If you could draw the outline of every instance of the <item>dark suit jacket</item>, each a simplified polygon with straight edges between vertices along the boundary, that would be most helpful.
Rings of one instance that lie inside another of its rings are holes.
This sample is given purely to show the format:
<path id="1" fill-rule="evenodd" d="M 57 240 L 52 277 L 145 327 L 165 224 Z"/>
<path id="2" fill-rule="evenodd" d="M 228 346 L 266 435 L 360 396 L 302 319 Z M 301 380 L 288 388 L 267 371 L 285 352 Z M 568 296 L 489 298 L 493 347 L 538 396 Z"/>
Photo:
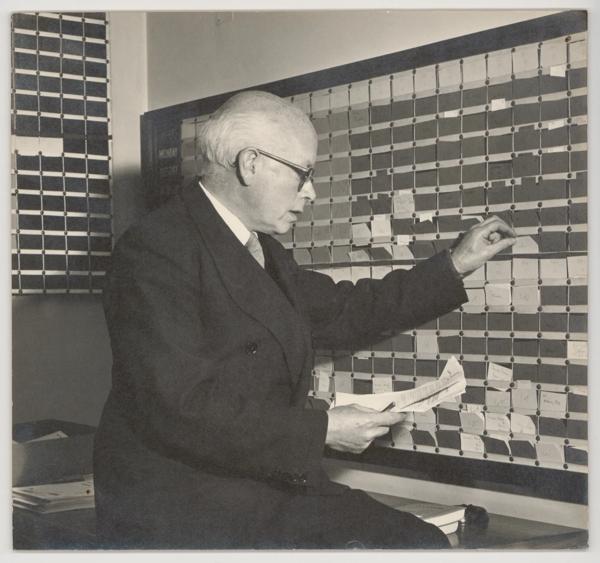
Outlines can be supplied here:
<path id="1" fill-rule="evenodd" d="M 99 532 L 111 545 L 134 547 L 225 547 L 252 546 L 277 518 L 278 508 L 292 495 L 337 495 L 346 489 L 329 481 L 321 467 L 327 424 L 326 412 L 304 408 L 313 360 L 313 347 L 351 349 L 379 340 L 385 330 L 412 328 L 449 311 L 467 299 L 462 284 L 454 272 L 447 253 L 442 253 L 408 271 L 394 271 L 381 280 L 334 283 L 328 276 L 299 268 L 282 246 L 270 236 L 259 235 L 267 261 L 264 271 L 221 219 L 199 187 L 191 185 L 128 231 L 117 243 L 105 291 L 105 309 L 113 353 L 112 388 L 103 413 L 95 444 L 95 481 Z"/>

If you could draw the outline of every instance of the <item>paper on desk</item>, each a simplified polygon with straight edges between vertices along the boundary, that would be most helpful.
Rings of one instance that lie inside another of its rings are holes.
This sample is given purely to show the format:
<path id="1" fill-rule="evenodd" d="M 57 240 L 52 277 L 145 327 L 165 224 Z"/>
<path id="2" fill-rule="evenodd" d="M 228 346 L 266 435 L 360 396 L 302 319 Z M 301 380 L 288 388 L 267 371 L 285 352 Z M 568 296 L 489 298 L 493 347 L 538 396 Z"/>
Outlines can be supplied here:
<path id="1" fill-rule="evenodd" d="M 432 408 L 443 402 L 463 393 L 466 388 L 466 383 L 463 368 L 453 355 L 448 361 L 439 379 L 413 389 L 397 392 L 370 394 L 358 394 L 336 393 L 332 406 L 341 406 L 355 404 L 381 411 L 392 402 L 396 404 L 390 411 L 395 412 L 423 412 Z"/>
<path id="2" fill-rule="evenodd" d="M 48 440 L 64 438 L 68 437 L 67 434 L 60 430 L 58 431 L 44 435 L 40 437 L 29 440 L 25 443 L 30 443 Z"/>

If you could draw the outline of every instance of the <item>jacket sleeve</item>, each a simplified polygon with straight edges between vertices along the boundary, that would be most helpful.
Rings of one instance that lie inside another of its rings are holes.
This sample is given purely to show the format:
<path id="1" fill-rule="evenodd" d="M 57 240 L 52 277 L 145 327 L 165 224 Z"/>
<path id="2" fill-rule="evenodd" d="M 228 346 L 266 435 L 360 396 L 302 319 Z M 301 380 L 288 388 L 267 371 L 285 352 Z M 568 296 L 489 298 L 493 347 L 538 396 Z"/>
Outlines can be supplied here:
<path id="1" fill-rule="evenodd" d="M 146 237 L 125 236 L 114 251 L 112 268 L 105 293 L 105 308 L 113 352 L 113 394 L 145 443 L 160 454 L 194 466 L 218 468 L 221 473 L 262 479 L 295 487 L 310 486 L 312 479 L 318 479 L 327 427 L 327 413 L 320 411 L 312 411 L 251 392 L 252 378 L 243 371 L 249 363 L 244 350 L 220 358 L 213 346 L 215 335 L 222 327 L 211 326 L 202 313 L 208 305 L 200 290 L 198 257 L 190 249 L 169 253 L 157 234 L 151 241 Z M 227 338 L 225 332 L 216 338 Z"/>
<path id="2" fill-rule="evenodd" d="M 407 270 L 394 270 L 380 280 L 362 279 L 355 284 L 348 281 L 334 283 L 329 276 L 312 271 L 299 269 L 297 273 L 298 285 L 301 289 L 304 302 L 307 306 L 312 330 L 314 346 L 320 348 L 357 349 L 386 338 L 384 332 L 392 330 L 402 331 L 414 328 L 449 312 L 468 300 L 463 284 L 453 265 L 448 251 L 443 251 Z"/>

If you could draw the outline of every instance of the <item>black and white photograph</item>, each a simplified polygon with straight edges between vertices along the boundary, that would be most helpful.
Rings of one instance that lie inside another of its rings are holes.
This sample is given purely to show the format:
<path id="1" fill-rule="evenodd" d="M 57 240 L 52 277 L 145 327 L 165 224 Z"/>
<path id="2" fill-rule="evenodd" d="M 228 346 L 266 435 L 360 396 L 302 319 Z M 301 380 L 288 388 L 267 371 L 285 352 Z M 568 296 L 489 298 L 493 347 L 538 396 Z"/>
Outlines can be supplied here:
<path id="1" fill-rule="evenodd" d="M 6 316 L 6 411 L 13 442 L 7 446 L 6 542 L 10 555 L 184 553 L 304 553 L 308 556 L 360 552 L 435 559 L 447 553 L 518 552 L 531 561 L 561 549 L 563 556 L 591 556 L 596 541 L 590 527 L 591 405 L 592 346 L 590 320 L 593 236 L 588 124 L 592 94 L 593 2 L 554 4 L 431 3 L 377 6 L 215 6 L 69 4 L 39 2 L 12 2 L 2 21 L 9 49 L 6 119 L 10 134 L 6 220 L 10 220 L 11 297 Z"/>

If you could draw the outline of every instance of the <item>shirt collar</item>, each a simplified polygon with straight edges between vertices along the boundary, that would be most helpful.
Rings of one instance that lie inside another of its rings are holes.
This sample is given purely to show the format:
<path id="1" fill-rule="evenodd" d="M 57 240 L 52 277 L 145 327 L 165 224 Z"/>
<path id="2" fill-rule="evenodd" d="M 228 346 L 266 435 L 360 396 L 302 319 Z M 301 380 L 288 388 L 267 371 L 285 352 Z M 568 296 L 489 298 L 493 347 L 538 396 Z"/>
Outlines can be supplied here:
<path id="1" fill-rule="evenodd" d="M 250 237 L 251 233 L 238 217 L 234 214 L 226 207 L 210 192 L 206 189 L 200 181 L 198 181 L 199 185 L 202 189 L 217 212 L 239 241 L 245 246 Z"/>

